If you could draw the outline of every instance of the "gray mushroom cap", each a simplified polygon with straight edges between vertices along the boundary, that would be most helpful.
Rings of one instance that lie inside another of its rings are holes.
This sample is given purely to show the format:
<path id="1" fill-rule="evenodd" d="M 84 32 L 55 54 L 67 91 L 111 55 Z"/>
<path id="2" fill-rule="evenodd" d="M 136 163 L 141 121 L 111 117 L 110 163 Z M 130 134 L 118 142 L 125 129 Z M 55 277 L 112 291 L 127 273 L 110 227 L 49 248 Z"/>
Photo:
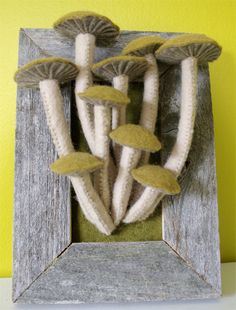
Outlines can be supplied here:
<path id="1" fill-rule="evenodd" d="M 221 48 L 217 42 L 210 38 L 204 35 L 200 34 L 183 34 L 185 35 L 180 35 L 172 38 L 166 41 L 155 53 L 158 60 L 171 64 L 176 64 L 189 57 L 194 57 L 198 59 L 198 63 L 203 63 L 210 62 L 216 60 L 220 56 L 221 52 Z"/>
<path id="2" fill-rule="evenodd" d="M 112 81 L 115 77 L 122 75 L 126 75 L 128 76 L 130 81 L 137 79 L 143 75 L 147 69 L 148 68 L 148 64 L 145 58 L 144 57 L 128 56 L 114 56 L 116 57 L 111 57 L 101 61 L 97 63 L 92 66 L 92 70 L 95 75 L 108 81 Z"/>
<path id="3" fill-rule="evenodd" d="M 71 38 L 75 38 L 78 34 L 82 33 L 84 34 L 88 33 L 94 35 L 96 38 L 96 45 L 101 47 L 104 46 L 108 46 L 114 43 L 119 34 L 119 27 L 112 22 L 111 20 L 104 16 L 97 14 L 93 12 L 81 11 L 73 12 L 65 15 L 56 21 L 53 26 L 55 30 L 64 35 Z"/>
<path id="4" fill-rule="evenodd" d="M 44 80 L 51 79 L 56 80 L 60 83 L 65 83 L 75 79 L 78 73 L 78 69 L 76 65 L 66 59 L 53 57 L 43 58 L 34 60 L 23 66 L 18 69 L 14 75 L 14 79 L 20 87 L 25 87 L 32 88 L 39 87 L 39 82 Z"/>

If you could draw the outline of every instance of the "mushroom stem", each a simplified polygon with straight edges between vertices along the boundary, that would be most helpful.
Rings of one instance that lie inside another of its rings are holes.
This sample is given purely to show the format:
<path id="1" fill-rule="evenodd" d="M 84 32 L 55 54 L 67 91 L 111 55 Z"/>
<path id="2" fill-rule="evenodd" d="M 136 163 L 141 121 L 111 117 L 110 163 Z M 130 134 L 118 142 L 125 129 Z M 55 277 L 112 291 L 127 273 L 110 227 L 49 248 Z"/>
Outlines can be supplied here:
<path id="1" fill-rule="evenodd" d="M 70 135 L 70 131 L 65 118 L 63 104 L 63 100 L 58 82 L 57 80 L 47 79 L 49 80 L 44 80 L 39 83 L 40 91 L 46 115 L 47 122 L 51 135 L 54 144 L 56 148 L 57 152 L 59 156 L 63 156 L 68 154 L 74 151 L 74 147 L 73 147 Z"/>
<path id="2" fill-rule="evenodd" d="M 149 129 L 152 133 L 155 131 L 155 127 L 157 118 L 158 110 L 159 85 L 159 74 L 157 62 L 155 57 L 152 53 L 145 56 L 149 66 L 144 76 L 144 87 L 142 107 L 140 117 L 140 125 L 145 128 Z M 131 199 L 131 203 L 137 201 L 143 191 L 143 188 L 141 184 L 135 182 L 133 187 Z M 149 162 L 150 152 L 143 151 L 139 162 L 139 166 L 145 165 Z"/>
<path id="3" fill-rule="evenodd" d="M 94 155 L 98 157 L 104 161 L 104 166 L 99 170 L 95 173 L 95 187 L 100 195 L 101 198 L 107 210 L 109 209 L 110 205 L 110 197 L 109 174 L 109 169 L 108 171 L 110 158 L 109 147 L 109 143 L 110 141 L 109 136 L 111 119 L 111 115 L 110 108 L 106 106 L 100 104 L 94 106 L 94 114 L 96 115 L 95 120 L 95 151 Z"/>
<path id="4" fill-rule="evenodd" d="M 194 128 L 196 109 L 197 76 L 198 67 L 197 66 L 197 59 L 193 57 L 189 57 L 181 62 L 182 75 L 181 78 L 181 98 L 180 117 L 177 136 L 175 144 L 168 159 L 164 167 L 172 171 L 177 178 L 179 176 L 187 158 L 191 146 Z M 161 191 L 156 191 L 153 195 L 149 202 L 145 199 L 147 190 L 146 188 L 140 197 L 127 213 L 124 220 L 125 223 L 131 223 L 136 221 L 143 220 L 153 213 L 157 205 L 164 195 Z M 154 199 L 156 203 L 153 203 Z"/>
<path id="5" fill-rule="evenodd" d="M 79 98 L 78 93 L 82 92 L 87 88 L 92 85 L 92 74 L 90 68 L 93 62 L 94 57 L 95 45 L 95 36 L 91 34 L 85 33 L 87 34 L 78 34 L 76 38 L 75 45 L 75 60 L 76 64 L 79 68 L 79 73 L 76 79 L 75 88 L 76 105 L 83 132 L 89 147 L 92 153 L 94 153 L 95 149 L 94 125 L 93 120 L 93 112 L 92 107 L 83 100 Z"/>
<path id="6" fill-rule="evenodd" d="M 126 122 L 126 106 L 118 108 L 119 107 L 112 107 L 112 130 L 114 130 L 120 126 L 125 124 Z M 127 95 L 128 91 L 128 81 L 129 79 L 127 75 L 120 75 L 114 78 L 113 79 L 113 87 L 118 90 Z M 113 142 L 112 143 L 117 166 L 119 164 L 121 151 L 121 146 L 116 144 L 117 143 Z"/>
<path id="7" fill-rule="evenodd" d="M 119 168 L 118 174 L 114 184 L 113 192 L 112 207 L 112 214 L 115 225 L 119 224 L 125 214 L 131 192 L 133 181 L 132 177 L 131 172 L 136 166 L 140 158 L 141 152 L 140 150 L 134 149 L 127 146 L 124 146 L 122 150 Z"/>
<path id="8" fill-rule="evenodd" d="M 110 235 L 115 228 L 111 218 L 106 210 L 99 197 L 97 193 L 94 189 L 89 175 L 87 174 L 81 176 L 69 177 L 72 183 L 76 193 L 77 198 L 84 213 L 87 218 L 96 226 L 98 230 L 107 235 Z"/>

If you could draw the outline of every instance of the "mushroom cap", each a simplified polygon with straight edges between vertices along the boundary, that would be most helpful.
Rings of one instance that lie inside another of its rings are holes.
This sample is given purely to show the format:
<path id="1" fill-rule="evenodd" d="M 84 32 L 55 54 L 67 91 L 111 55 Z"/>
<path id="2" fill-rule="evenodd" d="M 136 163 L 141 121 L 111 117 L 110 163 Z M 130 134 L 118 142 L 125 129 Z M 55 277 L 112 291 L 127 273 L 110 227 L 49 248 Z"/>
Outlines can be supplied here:
<path id="1" fill-rule="evenodd" d="M 189 57 L 193 57 L 197 58 L 199 63 L 204 63 L 216 60 L 219 56 L 221 52 L 221 48 L 216 41 L 202 34 L 184 34 L 172 38 L 168 40 L 157 50 L 155 54 L 158 60 L 172 64 L 176 64 Z"/>
<path id="2" fill-rule="evenodd" d="M 113 106 L 124 106 L 130 103 L 130 99 L 126 95 L 110 86 L 93 86 L 88 88 L 83 92 L 78 94 L 80 98 L 91 104 L 99 104 Z"/>
<path id="3" fill-rule="evenodd" d="M 110 81 L 114 78 L 121 75 L 126 75 L 128 76 L 130 81 L 131 81 L 142 76 L 147 69 L 148 68 L 148 64 L 145 58 L 144 57 L 128 56 L 115 56 L 103 60 L 97 63 L 92 66 L 92 70 L 95 75 L 104 79 Z"/>
<path id="4" fill-rule="evenodd" d="M 132 170 L 131 174 L 136 181 L 145 186 L 149 186 L 160 190 L 166 194 L 170 195 L 174 195 L 179 193 L 181 189 L 174 175 L 171 171 L 160 166 L 152 165 L 145 165 L 133 170 Z"/>
<path id="5" fill-rule="evenodd" d="M 19 68 L 16 72 L 13 79 L 17 82 L 20 87 L 39 87 L 39 82 L 45 80 L 50 79 L 54 79 L 61 83 L 65 83 L 75 79 L 79 71 L 76 65 L 66 59 L 54 57 L 47 58 L 43 58 L 34 60 L 23 66 Z"/>
<path id="6" fill-rule="evenodd" d="M 158 139 L 152 132 L 145 128 L 139 125 L 130 124 L 126 124 L 126 125 L 119 126 L 119 127 L 111 132 L 109 136 L 114 141 L 118 144 L 145 151 L 152 152 L 156 152 L 160 150 L 161 149 L 161 145 Z"/>
<path id="7" fill-rule="evenodd" d="M 77 174 L 81 174 L 90 173 L 99 169 L 103 166 L 103 162 L 94 156 L 88 153 L 78 152 L 74 152 L 60 158 L 53 163 L 52 163 L 50 167 L 52 171 L 58 174 L 63 175 L 67 175 L 72 176 Z"/>
<path id="8" fill-rule="evenodd" d="M 155 51 L 167 40 L 159 36 L 144 36 L 133 40 L 127 44 L 125 48 L 123 49 L 122 54 L 127 55 L 127 54 L 137 56 L 144 56 L 148 54 L 155 54 Z"/>
<path id="9" fill-rule="evenodd" d="M 108 46 L 114 43 L 119 34 L 119 27 L 112 22 L 111 20 L 104 16 L 97 14 L 93 12 L 85 11 L 78 11 L 76 12 L 68 13 L 56 21 L 53 26 L 55 30 L 64 35 L 71 38 L 75 38 L 78 34 L 83 33 L 83 34 L 87 33 L 92 34 L 96 37 L 96 42 L 97 46 Z"/>

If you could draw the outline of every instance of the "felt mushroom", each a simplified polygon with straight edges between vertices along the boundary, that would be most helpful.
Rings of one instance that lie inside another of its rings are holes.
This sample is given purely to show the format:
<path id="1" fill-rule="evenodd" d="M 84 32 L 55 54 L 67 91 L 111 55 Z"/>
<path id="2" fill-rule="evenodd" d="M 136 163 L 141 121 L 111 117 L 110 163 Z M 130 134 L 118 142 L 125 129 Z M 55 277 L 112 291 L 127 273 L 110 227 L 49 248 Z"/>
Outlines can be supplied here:
<path id="1" fill-rule="evenodd" d="M 140 184 L 145 188 L 142 195 L 142 199 L 139 199 L 137 203 L 141 206 L 145 206 L 146 204 L 151 205 L 155 204 L 157 195 L 161 192 L 161 193 L 169 195 L 174 195 L 180 193 L 180 187 L 178 183 L 174 174 L 169 170 L 159 166 L 153 165 L 145 165 L 131 171 L 132 177 Z M 129 223 L 135 209 L 133 208 L 129 209 L 123 221 L 125 223 Z"/>
<path id="2" fill-rule="evenodd" d="M 75 39 L 75 62 L 78 66 L 80 70 L 76 80 L 75 90 L 76 102 L 79 117 L 84 134 L 91 151 L 94 152 L 94 135 L 93 112 L 90 105 L 88 105 L 82 100 L 81 100 L 77 94 L 84 91 L 88 87 L 92 85 L 92 77 L 90 68 L 93 62 L 94 57 L 95 45 L 101 47 L 108 46 L 115 42 L 116 39 L 119 34 L 119 27 L 114 24 L 111 20 L 101 15 L 91 12 L 86 12 L 81 11 L 69 13 L 62 17 L 54 23 L 54 29 L 65 36 Z"/>
<path id="3" fill-rule="evenodd" d="M 104 161 L 104 165 L 102 169 L 101 169 L 95 173 L 95 187 L 98 191 L 103 202 L 108 210 L 110 206 L 110 196 L 109 175 L 108 170 L 110 158 L 110 143 L 109 134 L 111 130 L 111 108 L 119 110 L 130 102 L 129 98 L 126 95 L 110 86 L 94 86 L 90 87 L 83 92 L 78 94 L 80 98 L 84 100 L 88 103 L 94 105 L 95 123 L 95 150 L 94 154 L 98 157 Z"/>
<path id="4" fill-rule="evenodd" d="M 91 181 L 90 174 L 95 171 L 102 168 L 103 162 L 92 155 L 88 153 L 74 152 L 62 157 L 54 162 L 51 166 L 51 170 L 56 173 L 60 175 L 64 175 L 69 176 L 75 190 L 77 198 L 80 204 L 81 208 L 87 219 L 88 219 L 96 226 L 98 230 L 107 235 L 110 235 L 115 228 L 111 218 L 101 201 L 97 193 L 94 189 Z"/>
<path id="5" fill-rule="evenodd" d="M 120 91 L 125 94 L 129 93 L 128 92 L 128 83 L 142 76 L 146 70 L 148 65 L 146 60 L 144 57 L 128 56 L 114 56 L 101 61 L 93 65 L 92 68 L 93 73 L 97 76 L 112 83 L 114 88 Z M 126 108 L 125 106 L 118 111 L 115 107 L 112 110 L 112 128 L 113 130 L 122 125 L 126 124 Z M 116 161 L 118 164 L 120 156 L 120 150 L 119 146 L 113 145 Z"/>
<path id="6" fill-rule="evenodd" d="M 70 136 L 70 132 L 64 115 L 63 100 L 59 86 L 60 83 L 65 83 L 74 79 L 78 73 L 78 70 L 76 66 L 68 60 L 60 58 L 51 57 L 49 58 L 44 58 L 35 60 L 18 69 L 14 77 L 15 81 L 17 82 L 19 87 L 35 88 L 39 87 L 43 103 L 49 129 L 55 146 L 60 157 L 74 151 Z"/>
<path id="7" fill-rule="evenodd" d="M 122 150 L 118 174 L 114 184 L 113 192 L 112 207 L 112 214 L 115 225 L 118 225 L 124 216 L 126 211 L 132 187 L 133 179 L 131 175 L 131 171 L 135 168 L 140 158 L 142 151 L 156 152 L 160 150 L 161 145 L 157 137 L 147 129 L 142 127 L 138 125 L 131 124 L 127 124 L 119 127 L 110 133 L 110 138 L 120 145 L 123 145 Z"/>
<path id="8" fill-rule="evenodd" d="M 221 52 L 221 48 L 218 43 L 204 35 L 198 34 L 185 34 L 169 39 L 157 50 L 156 54 L 157 60 L 172 64 L 176 64 L 181 63 L 181 100 L 180 117 L 177 136 L 175 144 L 169 156 L 165 165 L 165 168 L 171 170 L 177 178 L 179 176 L 187 158 L 191 146 L 194 128 L 196 109 L 197 78 L 198 68 L 198 64 L 202 64 L 213 61 L 218 58 Z M 139 200 L 131 207 L 126 217 L 125 221 L 130 223 L 147 218 L 154 210 L 157 204 L 162 198 L 164 195 L 160 192 L 156 198 L 156 204 L 147 203 L 146 205 L 140 204 Z M 143 200 L 142 195 L 139 199 Z"/>

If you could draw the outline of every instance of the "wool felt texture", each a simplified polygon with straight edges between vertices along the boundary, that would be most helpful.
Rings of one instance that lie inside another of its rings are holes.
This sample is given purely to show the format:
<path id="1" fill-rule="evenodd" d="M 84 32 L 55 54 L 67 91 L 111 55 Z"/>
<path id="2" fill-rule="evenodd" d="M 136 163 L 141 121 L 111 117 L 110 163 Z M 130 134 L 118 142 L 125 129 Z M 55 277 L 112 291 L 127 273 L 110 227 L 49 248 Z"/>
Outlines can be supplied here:
<path id="1" fill-rule="evenodd" d="M 154 54 L 157 49 L 167 40 L 159 36 L 144 36 L 133 40 L 127 44 L 125 48 L 123 49 L 122 54 L 125 55 L 144 56 L 150 54 Z"/>
<path id="2" fill-rule="evenodd" d="M 72 12 L 65 15 L 57 20 L 53 25 L 54 29 L 64 35 L 69 37 L 74 38 L 80 33 L 90 33 L 96 37 L 96 45 L 101 47 L 104 46 L 108 46 L 114 43 L 119 34 L 119 27 L 113 23 L 110 19 L 106 17 L 93 12 L 85 11 L 79 11 L 75 12 Z"/>
<path id="3" fill-rule="evenodd" d="M 131 102 L 127 95 L 124 94 L 118 90 L 110 86 L 94 86 L 88 88 L 83 92 L 78 94 L 80 98 L 84 99 L 87 102 L 91 104 L 105 105 L 112 106 L 124 106 Z"/>
<path id="4" fill-rule="evenodd" d="M 15 82 L 17 83 L 19 87 L 38 88 L 39 86 L 39 82 L 45 80 L 51 79 L 56 80 L 60 83 L 65 83 L 75 79 L 78 73 L 78 69 L 75 64 L 63 58 L 53 57 L 43 58 L 34 60 L 23 66 L 18 69 L 15 74 L 14 77 Z"/>
<path id="5" fill-rule="evenodd" d="M 204 35 L 200 34 L 183 34 L 185 35 L 180 35 L 172 38 L 166 41 L 156 52 L 156 56 L 158 60 L 168 63 L 172 64 L 176 64 L 180 62 L 188 57 L 196 57 L 199 64 L 214 61 L 220 56 L 221 52 L 221 48 L 217 42 L 210 38 Z"/>
<path id="6" fill-rule="evenodd" d="M 179 176 L 186 160 L 191 146 L 194 128 L 196 109 L 197 74 L 197 59 L 193 57 L 190 57 L 181 62 L 182 73 L 181 78 L 181 104 L 180 117 L 177 136 L 175 144 L 164 166 L 167 169 L 171 170 L 177 178 Z M 149 189 L 145 188 L 144 192 L 127 213 L 124 222 L 127 223 L 139 220 L 144 220 L 153 212 L 156 206 L 164 196 L 163 191 L 161 190 L 153 191 L 151 194 Z"/>
<path id="7" fill-rule="evenodd" d="M 73 147 L 70 135 L 70 130 L 67 124 L 64 113 L 64 104 L 60 89 L 57 80 L 44 80 L 39 83 L 40 91 L 46 116 L 48 127 L 56 149 L 59 156 L 63 156 L 74 151 L 74 147 Z"/>
<path id="8" fill-rule="evenodd" d="M 129 81 L 132 81 L 142 76 L 146 70 L 148 66 L 147 62 L 144 57 L 129 56 L 125 56 L 121 55 L 122 56 L 116 56 L 108 58 L 105 59 L 93 65 L 92 68 L 93 73 L 97 76 L 111 82 L 115 77 L 122 75 L 126 75 L 129 77 Z"/>
<path id="9" fill-rule="evenodd" d="M 101 169 L 104 163 L 100 160 L 94 156 L 88 153 L 82 152 L 72 152 L 58 159 L 53 163 L 52 163 L 50 167 L 52 171 L 58 174 L 63 175 L 69 175 L 82 174 L 90 172 L 93 172 L 98 169 Z"/>
<path id="10" fill-rule="evenodd" d="M 97 227 L 97 229 L 106 235 L 110 235 L 115 228 L 112 220 L 96 191 L 95 191 L 90 178 L 89 173 L 84 175 L 75 177 L 69 177 L 75 190 L 77 199 L 80 204 L 82 210 L 85 215 L 90 221 L 92 223 Z"/>
<path id="11" fill-rule="evenodd" d="M 144 186 L 148 186 L 159 189 L 165 193 L 165 194 L 172 195 L 178 194 L 180 191 L 180 187 L 177 181 L 175 176 L 171 171 L 160 166 L 150 165 L 146 165 L 133 170 L 131 171 L 132 175 L 135 180 Z"/>
<path id="12" fill-rule="evenodd" d="M 160 150 L 161 148 L 161 144 L 156 136 L 151 132 L 147 129 L 140 126 L 140 125 L 131 124 L 127 124 L 119 127 L 115 130 L 110 133 L 110 138 L 116 142 L 117 143 L 121 145 L 127 146 L 138 150 L 142 150 L 152 152 L 156 152 Z"/>
<path id="13" fill-rule="evenodd" d="M 75 94 L 77 110 L 78 116 L 80 120 L 82 129 L 90 149 L 93 154 L 95 150 L 94 147 L 95 143 L 94 122 L 94 117 L 93 108 L 85 103 L 86 102 L 79 97 L 77 93 L 83 92 L 87 88 L 93 84 L 91 69 L 90 68 L 93 62 L 94 57 L 95 45 L 95 39 L 94 35 L 90 34 L 77 34 L 75 42 L 75 59 L 76 63 L 80 70 L 76 78 L 75 87 Z"/>
<path id="14" fill-rule="evenodd" d="M 149 241 L 153 241 L 162 240 L 162 223 L 161 208 L 157 208 L 153 214 L 147 220 L 140 222 L 132 223 L 128 225 L 121 223 L 112 234 L 108 236 L 104 234 L 97 230 L 95 226 L 89 222 L 81 211 L 78 207 L 78 203 L 72 197 L 72 242 L 126 242 Z"/>

